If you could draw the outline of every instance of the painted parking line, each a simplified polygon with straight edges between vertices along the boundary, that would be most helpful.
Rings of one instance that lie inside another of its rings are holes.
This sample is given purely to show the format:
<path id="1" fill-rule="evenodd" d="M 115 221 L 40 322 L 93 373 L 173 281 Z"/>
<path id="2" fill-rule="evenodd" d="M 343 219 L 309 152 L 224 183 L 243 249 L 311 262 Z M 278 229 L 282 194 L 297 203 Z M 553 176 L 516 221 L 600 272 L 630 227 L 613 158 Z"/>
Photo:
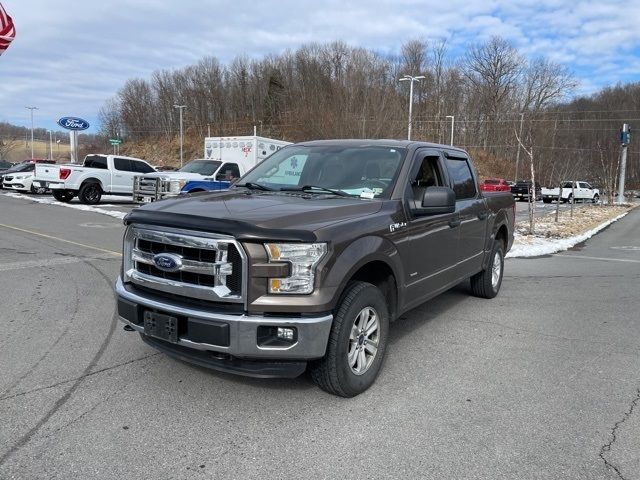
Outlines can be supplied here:
<path id="1" fill-rule="evenodd" d="M 555 257 L 565 258 L 580 259 L 587 259 L 592 260 L 617 262 L 630 263 L 640 263 L 640 260 L 624 259 L 613 258 L 601 257 L 596 257 L 579 255 L 556 254 Z"/>
<path id="2" fill-rule="evenodd" d="M 0 272 L 33 268 L 40 268 L 84 262 L 86 260 L 115 260 L 116 258 L 112 255 L 100 255 L 91 258 L 75 257 L 60 257 L 34 260 L 30 260 L 18 262 L 13 262 L 4 264 L 0 264 Z"/>
<path id="3" fill-rule="evenodd" d="M 119 252 L 113 251 L 90 245 L 85 244 L 54 236 L 34 231 L 21 228 L 0 223 L 0 227 L 33 235 L 57 241 L 74 245 L 93 250 L 98 251 L 119 257 L 123 255 Z"/>

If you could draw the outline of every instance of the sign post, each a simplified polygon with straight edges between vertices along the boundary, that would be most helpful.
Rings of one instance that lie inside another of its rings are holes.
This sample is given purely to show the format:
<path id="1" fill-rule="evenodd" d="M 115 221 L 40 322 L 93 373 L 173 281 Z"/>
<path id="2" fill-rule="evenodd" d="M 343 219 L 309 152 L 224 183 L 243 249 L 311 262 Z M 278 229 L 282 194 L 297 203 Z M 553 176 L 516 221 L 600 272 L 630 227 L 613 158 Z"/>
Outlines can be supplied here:
<path id="1" fill-rule="evenodd" d="M 78 141 L 78 131 L 85 130 L 90 126 L 89 122 L 80 118 L 74 117 L 62 117 L 57 122 L 61 127 L 70 131 L 70 162 L 73 164 L 77 163 Z"/>
<path id="2" fill-rule="evenodd" d="M 109 139 L 109 143 L 113 146 L 113 153 L 115 156 L 118 152 L 119 154 L 119 146 L 122 142 L 122 140 L 120 139 Z"/>

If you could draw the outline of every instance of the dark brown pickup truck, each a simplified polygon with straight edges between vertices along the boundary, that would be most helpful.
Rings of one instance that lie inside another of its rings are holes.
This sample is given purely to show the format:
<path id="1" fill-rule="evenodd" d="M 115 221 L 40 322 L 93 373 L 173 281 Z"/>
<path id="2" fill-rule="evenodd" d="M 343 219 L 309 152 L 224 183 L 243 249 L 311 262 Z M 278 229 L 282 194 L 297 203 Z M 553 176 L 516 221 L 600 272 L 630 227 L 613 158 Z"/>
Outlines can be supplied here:
<path id="1" fill-rule="evenodd" d="M 309 368 L 313 379 L 321 388 L 341 396 L 355 396 L 368 388 L 379 374 L 388 342 L 390 321 L 468 278 L 473 295 L 490 299 L 498 294 L 503 276 L 504 256 L 513 243 L 514 203 L 511 193 L 482 194 L 468 153 L 453 147 L 419 142 L 386 140 L 328 140 L 295 144 L 281 149 L 255 167 L 227 191 L 195 194 L 150 204 L 132 211 L 125 219 L 123 267 L 116 285 L 119 316 L 128 329 L 138 331 L 145 342 L 183 360 L 220 370 L 258 377 L 295 377 Z"/>

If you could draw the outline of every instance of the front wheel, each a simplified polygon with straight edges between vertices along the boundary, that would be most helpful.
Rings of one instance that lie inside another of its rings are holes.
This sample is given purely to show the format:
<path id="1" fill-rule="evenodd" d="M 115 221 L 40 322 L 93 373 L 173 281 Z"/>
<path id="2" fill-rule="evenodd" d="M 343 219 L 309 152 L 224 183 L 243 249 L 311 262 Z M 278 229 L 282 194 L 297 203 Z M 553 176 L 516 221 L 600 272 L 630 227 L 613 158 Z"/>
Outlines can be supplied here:
<path id="1" fill-rule="evenodd" d="M 552 201 L 552 199 L 550 198 L 543 198 L 543 203 L 548 204 L 550 204 Z"/>
<path id="2" fill-rule="evenodd" d="M 53 190 L 52 194 L 54 198 L 58 201 L 65 203 L 69 202 L 73 199 L 74 195 L 73 193 L 68 191 L 62 190 Z"/>
<path id="3" fill-rule="evenodd" d="M 325 356 L 310 365 L 312 379 L 322 389 L 332 394 L 344 397 L 353 397 L 367 390 L 374 382 L 381 369 L 388 339 L 389 312 L 385 297 L 377 287 L 369 283 L 358 281 L 349 285 L 337 309 L 333 322 Z"/>
<path id="4" fill-rule="evenodd" d="M 504 265 L 504 257 L 503 244 L 499 241 L 495 241 L 491 253 L 490 261 L 488 268 L 476 274 L 470 278 L 471 284 L 471 288 L 473 295 L 477 297 L 490 299 L 496 297 L 500 289 L 503 277 Z"/>
<path id="5" fill-rule="evenodd" d="M 598 194 L 595 194 L 592 200 L 593 203 L 598 203 L 600 198 Z"/>

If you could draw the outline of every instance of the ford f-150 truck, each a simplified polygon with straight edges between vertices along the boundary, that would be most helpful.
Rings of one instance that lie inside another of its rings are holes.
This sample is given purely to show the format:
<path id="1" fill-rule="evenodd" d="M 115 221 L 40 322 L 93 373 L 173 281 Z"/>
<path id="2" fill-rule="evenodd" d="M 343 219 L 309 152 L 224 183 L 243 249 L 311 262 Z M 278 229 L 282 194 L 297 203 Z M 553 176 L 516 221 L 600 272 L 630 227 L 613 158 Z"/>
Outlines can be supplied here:
<path id="1" fill-rule="evenodd" d="M 101 155 L 94 154 L 86 156 L 82 165 L 36 165 L 34 184 L 51 189 L 55 199 L 61 202 L 70 202 L 76 195 L 81 203 L 93 205 L 99 203 L 103 194 L 131 196 L 133 191 L 133 177 L 140 174 L 155 172 L 154 168 L 141 159 L 116 155 Z"/>
<path id="2" fill-rule="evenodd" d="M 555 200 L 556 201 L 562 196 L 561 201 L 565 203 L 580 200 L 584 201 L 587 200 L 597 204 L 600 198 L 600 193 L 598 189 L 592 187 L 589 183 L 582 181 L 573 182 L 571 181 L 566 181 L 561 183 L 561 188 L 542 188 L 541 192 L 544 203 L 550 203 Z"/>
<path id="3" fill-rule="evenodd" d="M 123 263 L 116 287 L 118 313 L 126 329 L 138 331 L 145 342 L 177 358 L 215 369 L 258 377 L 296 377 L 308 367 L 315 382 L 328 392 L 350 398 L 372 385 L 383 363 L 391 320 L 469 278 L 472 295 L 491 299 L 498 294 L 503 277 L 504 255 L 512 246 L 515 206 L 510 192 L 482 193 L 468 153 L 455 147 L 420 142 L 387 140 L 324 140 L 286 146 L 252 169 L 227 191 L 198 193 L 156 202 L 131 211 L 125 219 Z"/>

